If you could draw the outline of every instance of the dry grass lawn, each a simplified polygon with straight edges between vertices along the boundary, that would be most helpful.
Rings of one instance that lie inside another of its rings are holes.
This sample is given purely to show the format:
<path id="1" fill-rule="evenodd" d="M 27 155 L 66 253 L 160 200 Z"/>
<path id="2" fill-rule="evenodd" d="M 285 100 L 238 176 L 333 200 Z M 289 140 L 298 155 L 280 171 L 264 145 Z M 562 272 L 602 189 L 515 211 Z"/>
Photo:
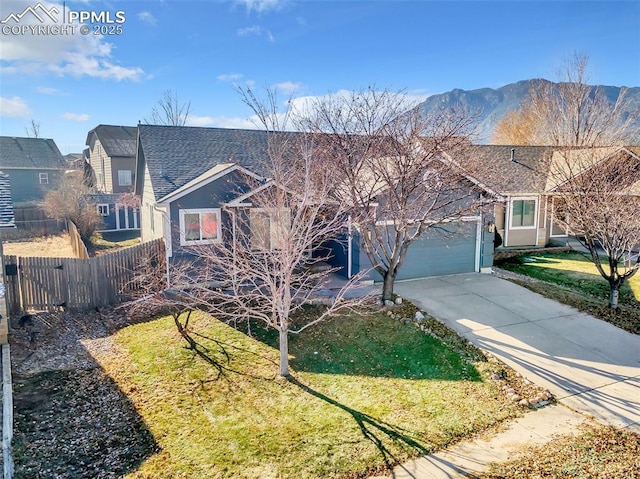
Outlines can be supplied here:
<path id="1" fill-rule="evenodd" d="M 71 247 L 70 237 L 66 234 L 55 236 L 51 236 L 40 238 L 33 238 L 26 240 L 7 241 L 3 243 L 3 251 L 5 255 L 9 255 L 39 257 L 70 257 L 74 259 L 75 255 Z"/>

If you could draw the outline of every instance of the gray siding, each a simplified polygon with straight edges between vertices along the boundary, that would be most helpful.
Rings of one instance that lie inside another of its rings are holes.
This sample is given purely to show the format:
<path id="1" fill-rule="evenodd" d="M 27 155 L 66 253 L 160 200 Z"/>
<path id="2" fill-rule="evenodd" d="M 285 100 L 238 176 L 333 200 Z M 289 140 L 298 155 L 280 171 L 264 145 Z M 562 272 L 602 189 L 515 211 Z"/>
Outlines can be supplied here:
<path id="1" fill-rule="evenodd" d="M 248 185 L 244 182 L 243 176 L 239 171 L 235 171 L 173 201 L 170 206 L 171 242 L 173 255 L 189 254 L 188 250 L 180 246 L 179 217 L 179 210 L 184 209 L 221 208 L 226 203 L 238 196 L 247 192 L 249 189 Z M 229 215 L 222 212 L 222 221 L 223 235 L 225 228 L 231 228 Z"/>
<path id="2" fill-rule="evenodd" d="M 63 170 L 45 169 L 22 169 L 4 168 L 3 172 L 8 175 L 10 184 L 12 201 L 15 207 L 16 206 L 42 201 L 46 195 L 47 192 L 55 189 L 59 186 L 61 179 L 64 174 Z M 39 173 L 48 173 L 48 184 L 40 184 L 39 179 Z"/>

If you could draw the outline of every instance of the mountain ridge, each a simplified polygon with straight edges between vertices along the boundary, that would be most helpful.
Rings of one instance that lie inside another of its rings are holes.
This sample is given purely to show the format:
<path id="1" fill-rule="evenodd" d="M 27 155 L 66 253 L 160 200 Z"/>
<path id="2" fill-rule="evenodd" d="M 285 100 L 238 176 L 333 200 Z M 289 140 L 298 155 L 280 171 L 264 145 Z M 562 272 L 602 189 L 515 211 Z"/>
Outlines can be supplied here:
<path id="1" fill-rule="evenodd" d="M 425 115 L 441 108 L 462 107 L 478 115 L 477 143 L 484 144 L 491 143 L 491 136 L 496 124 L 504 114 L 508 111 L 517 109 L 525 98 L 531 85 L 537 82 L 547 82 L 556 85 L 560 84 L 541 78 L 537 78 L 511 83 L 495 89 L 487 87 L 470 90 L 465 90 L 457 88 L 447 92 L 430 96 L 416 107 L 422 110 Z M 599 85 L 592 85 L 592 89 L 600 89 L 610 103 L 616 102 L 623 91 L 628 102 L 625 114 L 635 112 L 638 117 L 636 121 L 638 128 L 637 141 L 640 141 L 640 93 L 640 87 L 635 87 Z"/>

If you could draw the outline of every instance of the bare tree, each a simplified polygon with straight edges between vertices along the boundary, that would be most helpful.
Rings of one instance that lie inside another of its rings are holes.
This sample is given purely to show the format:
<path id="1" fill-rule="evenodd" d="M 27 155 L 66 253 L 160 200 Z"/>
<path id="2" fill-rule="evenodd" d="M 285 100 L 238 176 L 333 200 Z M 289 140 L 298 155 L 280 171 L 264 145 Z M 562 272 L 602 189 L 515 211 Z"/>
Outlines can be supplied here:
<path id="1" fill-rule="evenodd" d="M 51 217 L 58 219 L 64 219 L 72 221 L 76 226 L 83 240 L 87 243 L 102 220 L 96 209 L 96 205 L 88 200 L 86 195 L 92 192 L 84 182 L 82 172 L 77 172 L 81 174 L 68 174 L 64 176 L 56 190 L 49 191 L 44 198 L 42 206 L 44 211 Z"/>
<path id="2" fill-rule="evenodd" d="M 625 149 L 592 147 L 572 150 L 560 150 L 555 154 L 551 166 L 551 176 L 554 186 L 552 190 L 554 205 L 554 217 L 560 224 L 564 224 L 588 251 L 588 255 L 600 274 L 609 284 L 609 306 L 614 309 L 618 307 L 619 292 L 622 285 L 637 273 L 640 266 L 638 252 L 640 245 L 640 161 Z"/>
<path id="3" fill-rule="evenodd" d="M 224 211 L 229 223 L 223 221 L 222 234 L 224 240 L 210 245 L 195 246 L 189 251 L 196 257 L 186 265 L 176 261 L 170 266 L 169 287 L 160 295 L 151 295 L 148 301 L 159 301 L 170 306 L 178 329 L 197 353 L 199 347 L 189 334 L 189 312 L 200 308 L 220 320 L 232 323 L 257 321 L 279 331 L 279 374 L 289 376 L 288 335 L 298 333 L 341 311 L 350 311 L 369 300 L 366 296 L 348 294 L 357 286 L 359 277 L 352 278 L 329 294 L 326 283 L 335 268 L 326 268 L 331 253 L 321 247 L 327 240 L 337 238 L 343 231 L 346 217 L 343 205 L 330 199 L 333 177 L 326 167 L 318 161 L 313 143 L 307 134 L 282 132 L 281 121 L 287 116 L 278 114 L 275 95 L 271 94 L 267 103 L 261 103 L 251 90 L 243 90 L 243 99 L 253 110 L 262 123 L 267 135 L 265 170 L 269 178 L 265 182 L 246 177 L 241 183 L 246 193 L 234 204 L 230 203 Z M 217 218 L 200 218 L 203 231 L 212 233 L 218 229 Z M 319 305 L 311 317 L 301 314 L 312 302 Z"/>
<path id="4" fill-rule="evenodd" d="M 40 136 L 40 122 L 38 122 L 34 119 L 31 119 L 30 124 L 26 127 L 25 128 L 27 136 L 27 137 L 34 138 L 39 138 Z"/>
<path id="5" fill-rule="evenodd" d="M 428 230 L 435 229 L 446 232 L 446 226 L 466 215 L 478 213 L 478 190 L 462 176 L 461 170 L 450 161 L 458 149 L 470 146 L 469 137 L 474 118 L 464 111 L 442 110 L 426 115 L 416 107 L 411 108 L 404 94 L 370 89 L 343 96 L 331 96 L 318 101 L 311 109 L 312 115 L 307 122 L 326 156 L 326 162 L 330 164 L 336 186 L 332 192 L 339 202 L 348 206 L 363 247 L 374 268 L 383 278 L 382 300 L 392 300 L 394 284 L 409 247 Z"/>
<path id="6" fill-rule="evenodd" d="M 162 97 L 153 108 L 150 117 L 143 120 L 149 124 L 175 126 L 185 126 L 188 120 L 190 114 L 191 102 L 184 103 L 179 100 L 177 92 L 170 89 L 164 91 Z"/>
<path id="7" fill-rule="evenodd" d="M 589 85 L 588 65 L 590 60 L 587 55 L 573 54 L 558 72 L 558 83 L 541 80 L 533 82 L 526 98 L 519 110 L 506 114 L 496 126 L 493 139 L 495 143 L 555 146 L 589 146 L 619 144 L 638 137 L 637 125 L 638 113 L 630 110 L 625 88 L 614 101 L 610 101 L 601 87 Z"/>

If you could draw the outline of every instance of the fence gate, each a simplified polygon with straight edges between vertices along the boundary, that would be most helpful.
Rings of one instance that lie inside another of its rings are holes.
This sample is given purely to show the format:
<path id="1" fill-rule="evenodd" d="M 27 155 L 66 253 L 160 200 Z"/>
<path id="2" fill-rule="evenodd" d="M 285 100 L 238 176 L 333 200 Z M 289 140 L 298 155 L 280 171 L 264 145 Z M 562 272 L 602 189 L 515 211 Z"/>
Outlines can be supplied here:
<path id="1" fill-rule="evenodd" d="M 9 311 L 12 315 L 27 310 L 54 311 L 64 308 L 83 310 L 115 304 L 138 286 L 134 281 L 138 266 L 152 257 L 162 272 L 164 265 L 164 244 L 161 239 L 121 250 L 117 252 L 90 259 L 25 257 L 5 256 L 6 292 Z"/>

